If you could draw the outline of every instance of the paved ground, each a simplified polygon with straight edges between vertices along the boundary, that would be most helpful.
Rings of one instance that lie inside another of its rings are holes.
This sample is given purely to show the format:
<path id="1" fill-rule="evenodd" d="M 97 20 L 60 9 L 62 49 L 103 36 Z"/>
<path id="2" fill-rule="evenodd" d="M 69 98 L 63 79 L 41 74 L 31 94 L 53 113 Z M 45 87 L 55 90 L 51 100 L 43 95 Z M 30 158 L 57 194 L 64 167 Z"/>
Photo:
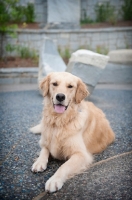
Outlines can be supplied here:
<path id="1" fill-rule="evenodd" d="M 37 84 L 18 84 L 19 82 L 36 83 L 36 78 L 34 79 L 17 77 L 16 79 L 12 78 L 10 72 L 8 78 L 0 79 L 0 83 L 18 83 L 13 85 L 1 85 L 0 88 L 0 167 L 0 200 L 4 199 L 12 200 L 16 199 L 35 200 L 59 200 L 63 199 L 68 200 L 96 200 L 100 199 L 111 200 L 115 199 L 120 200 L 128 200 L 132 199 L 132 169 L 131 165 L 132 161 L 132 94 L 132 65 L 118 64 L 108 63 L 100 80 L 99 83 L 91 96 L 89 100 L 93 102 L 105 112 L 116 135 L 116 141 L 106 149 L 103 153 L 94 156 L 94 162 L 89 170 L 67 181 L 61 190 L 53 194 L 49 194 L 44 191 L 44 184 L 53 174 L 63 162 L 58 161 L 51 158 L 47 169 L 45 172 L 35 174 L 30 171 L 32 165 L 40 150 L 38 143 L 40 135 L 34 135 L 29 132 L 29 128 L 39 122 L 41 118 L 42 106 L 42 98 L 39 94 Z"/>
<path id="2" fill-rule="evenodd" d="M 99 85 L 94 91 L 90 98 L 90 100 L 103 110 L 106 114 L 116 135 L 116 139 L 114 143 L 105 150 L 102 154 L 96 155 L 94 163 L 89 170 L 82 174 L 75 177 L 67 182 L 59 192 L 52 194 L 48 194 L 44 192 L 44 185 L 47 180 L 58 168 L 63 163 L 56 160 L 50 159 L 48 167 L 46 171 L 42 173 L 33 174 L 30 170 L 33 161 L 37 156 L 40 149 L 38 143 L 40 135 L 34 135 L 27 130 L 32 126 L 39 122 L 41 118 L 42 106 L 42 98 L 39 94 L 35 85 L 30 88 L 30 85 L 24 87 L 24 85 L 14 86 L 5 86 L 6 90 L 4 90 L 4 86 L 2 86 L 0 94 L 0 153 L 1 162 L 0 193 L 0 199 L 7 200 L 21 199 L 30 200 L 34 198 L 34 200 L 56 199 L 59 200 L 63 199 L 68 200 L 85 200 L 107 199 L 128 200 L 132 199 L 132 191 L 131 187 L 132 173 L 131 163 L 132 163 L 132 91 L 132 85 L 123 84 L 121 85 Z"/>

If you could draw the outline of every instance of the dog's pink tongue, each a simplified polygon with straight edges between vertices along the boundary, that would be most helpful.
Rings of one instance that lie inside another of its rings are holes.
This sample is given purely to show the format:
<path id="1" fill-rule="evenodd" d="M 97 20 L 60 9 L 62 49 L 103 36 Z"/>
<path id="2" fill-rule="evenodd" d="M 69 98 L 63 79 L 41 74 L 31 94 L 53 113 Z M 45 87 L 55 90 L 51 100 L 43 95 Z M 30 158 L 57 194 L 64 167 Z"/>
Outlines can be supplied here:
<path id="1" fill-rule="evenodd" d="M 65 110 L 65 106 L 61 105 L 55 105 L 55 107 L 54 107 L 56 112 L 59 113 L 63 113 Z"/>

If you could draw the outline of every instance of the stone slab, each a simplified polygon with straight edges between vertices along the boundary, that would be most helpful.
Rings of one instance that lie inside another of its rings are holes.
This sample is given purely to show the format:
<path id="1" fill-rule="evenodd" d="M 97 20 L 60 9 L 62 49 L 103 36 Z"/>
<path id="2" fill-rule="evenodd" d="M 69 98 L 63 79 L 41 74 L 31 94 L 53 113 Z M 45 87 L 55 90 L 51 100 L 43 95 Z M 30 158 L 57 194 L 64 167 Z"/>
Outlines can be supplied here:
<path id="1" fill-rule="evenodd" d="M 47 14 L 48 13 L 47 23 L 54 28 L 54 26 L 60 28 L 65 28 L 65 25 L 67 29 L 68 27 L 72 28 L 71 23 L 73 26 L 74 27 L 76 23 L 76 28 L 79 27 L 80 19 L 80 0 L 76 0 L 76 4 L 74 0 L 66 0 L 68 1 L 61 0 L 57 0 L 51 1 L 53 0 L 48 0 L 47 4 L 48 4 L 47 8 L 48 8 Z"/>
<path id="2" fill-rule="evenodd" d="M 77 52 L 72 53 L 72 55 L 70 59 L 69 64 L 73 62 L 76 63 L 78 62 L 81 63 L 89 65 L 95 66 L 99 68 L 104 69 L 109 59 L 109 56 L 102 55 L 98 53 L 96 53 L 92 51 L 84 49 L 80 49 L 80 50 L 75 51 Z"/>
<path id="3" fill-rule="evenodd" d="M 132 49 L 119 49 L 121 50 L 116 50 L 110 51 L 108 55 L 109 55 L 110 59 L 110 62 L 114 63 L 125 64 L 131 64 L 132 66 Z"/>
<path id="4" fill-rule="evenodd" d="M 58 72 L 65 71 L 66 67 L 65 63 L 64 62 L 59 54 L 55 45 L 51 39 L 47 38 L 45 38 L 44 43 L 43 43 L 41 48 L 40 51 L 39 67 L 38 80 L 39 81 L 45 76 L 49 73 L 54 71 Z"/>

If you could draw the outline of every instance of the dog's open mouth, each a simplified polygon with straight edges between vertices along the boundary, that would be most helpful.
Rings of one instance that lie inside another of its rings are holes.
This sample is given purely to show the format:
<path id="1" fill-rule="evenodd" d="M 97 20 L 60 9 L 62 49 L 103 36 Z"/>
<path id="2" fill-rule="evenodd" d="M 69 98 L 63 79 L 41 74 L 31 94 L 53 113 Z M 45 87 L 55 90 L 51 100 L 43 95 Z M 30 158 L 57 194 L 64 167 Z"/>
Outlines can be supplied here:
<path id="1" fill-rule="evenodd" d="M 60 113 L 64 113 L 68 106 L 65 106 L 61 104 L 54 104 L 54 106 L 55 112 Z"/>

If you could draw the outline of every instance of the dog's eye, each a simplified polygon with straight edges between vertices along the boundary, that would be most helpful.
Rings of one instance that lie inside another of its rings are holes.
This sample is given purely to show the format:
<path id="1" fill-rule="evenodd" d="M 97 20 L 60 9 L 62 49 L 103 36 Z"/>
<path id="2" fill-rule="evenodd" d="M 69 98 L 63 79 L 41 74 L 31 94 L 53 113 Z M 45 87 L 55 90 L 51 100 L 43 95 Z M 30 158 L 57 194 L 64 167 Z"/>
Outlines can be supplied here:
<path id="1" fill-rule="evenodd" d="M 54 85 L 52 86 L 58 86 L 57 82 L 56 82 L 52 84 Z"/>
<path id="2" fill-rule="evenodd" d="M 73 86 L 72 85 L 68 85 L 68 88 L 73 88 Z"/>

